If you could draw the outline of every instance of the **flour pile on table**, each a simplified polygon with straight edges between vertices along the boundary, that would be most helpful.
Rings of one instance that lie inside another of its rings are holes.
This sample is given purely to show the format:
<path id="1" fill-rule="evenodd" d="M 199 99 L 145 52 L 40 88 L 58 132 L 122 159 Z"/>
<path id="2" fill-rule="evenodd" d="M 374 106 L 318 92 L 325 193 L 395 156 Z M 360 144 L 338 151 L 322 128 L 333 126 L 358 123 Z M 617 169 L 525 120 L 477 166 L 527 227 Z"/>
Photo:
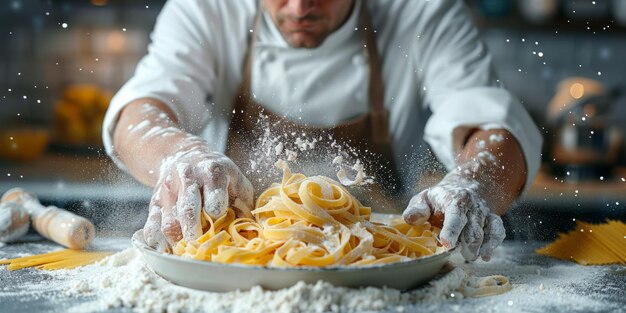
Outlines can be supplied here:
<path id="1" fill-rule="evenodd" d="M 26 273 L 20 271 L 8 272 L 5 267 L 0 267 L 0 299 L 18 299 L 22 302 L 48 306 L 52 312 L 97 312 L 112 308 L 129 308 L 137 312 L 279 312 L 460 312 L 619 312 L 623 311 L 623 302 L 614 300 L 623 298 L 624 291 L 619 279 L 609 279 L 607 275 L 620 275 L 621 267 L 604 267 L 582 266 L 567 262 L 549 261 L 542 257 L 533 257 L 532 252 L 538 246 L 510 243 L 495 250 L 492 261 L 464 264 L 459 255 L 452 256 L 452 262 L 462 268 L 438 278 L 420 289 L 406 293 L 391 289 L 368 288 L 360 289 L 339 288 L 323 282 L 311 285 L 301 283 L 290 288 L 278 291 L 267 291 L 257 287 L 249 291 L 222 293 L 203 292 L 176 286 L 158 277 L 146 266 L 138 252 L 130 249 L 110 257 L 99 264 L 73 270 L 42 271 L 26 270 L 31 278 L 25 281 L 20 280 Z M 461 299 L 463 295 L 455 290 L 466 278 L 505 273 L 514 286 L 510 292 L 493 297 Z M 41 253 L 50 251 L 51 245 L 28 244 L 30 252 Z M 119 238 L 124 247 L 128 247 L 128 239 Z M 1 249 L 0 258 L 8 256 Z M 109 249 L 116 248 L 120 245 L 112 245 Z"/>
<path id="2" fill-rule="evenodd" d="M 268 291 L 256 286 L 249 291 L 238 291 L 226 293 L 215 293 L 192 290 L 174 285 L 157 276 L 148 268 L 137 250 L 129 248 L 98 263 L 75 271 L 73 279 L 65 283 L 65 295 L 72 296 L 97 295 L 96 299 L 75 307 L 69 311 L 80 312 L 90 312 L 123 307 L 128 307 L 140 312 L 296 312 L 357 312 L 387 310 L 392 310 L 418 302 L 437 302 L 450 296 L 462 283 L 467 276 L 462 269 L 456 269 L 421 289 L 408 293 L 402 293 L 398 290 L 374 288 L 354 289 L 335 287 L 327 283 L 321 282 L 314 284 L 299 283 L 290 288 L 276 291 Z"/>

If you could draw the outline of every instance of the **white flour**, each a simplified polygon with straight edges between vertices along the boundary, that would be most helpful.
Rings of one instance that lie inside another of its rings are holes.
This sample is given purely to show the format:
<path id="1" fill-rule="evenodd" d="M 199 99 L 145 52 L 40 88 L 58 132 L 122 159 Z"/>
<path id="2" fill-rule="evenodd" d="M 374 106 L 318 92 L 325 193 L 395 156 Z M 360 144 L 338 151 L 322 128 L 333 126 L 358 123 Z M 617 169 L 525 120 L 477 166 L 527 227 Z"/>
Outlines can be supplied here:
<path id="1" fill-rule="evenodd" d="M 249 291 L 240 291 L 225 293 L 214 293 L 198 291 L 180 287 L 163 280 L 150 271 L 137 250 L 130 248 L 104 260 L 98 264 L 73 271 L 75 277 L 66 284 L 65 295 L 72 296 L 80 296 L 94 294 L 98 296 L 96 300 L 74 307 L 71 312 L 90 312 L 122 307 L 130 307 L 139 312 L 176 312 L 180 311 L 201 312 L 357 312 L 395 309 L 400 306 L 406 306 L 419 301 L 436 302 L 446 298 L 461 285 L 466 276 L 462 269 L 457 268 L 424 288 L 410 293 L 402 293 L 398 290 L 374 288 L 352 289 L 338 287 L 322 282 L 312 285 L 301 282 L 290 288 L 276 291 L 267 291 L 257 286 Z"/>
<path id="2" fill-rule="evenodd" d="M 342 185 L 347 186 L 360 186 L 369 184 L 373 183 L 373 179 L 365 173 L 363 164 L 357 159 L 356 163 L 352 167 L 353 170 L 356 171 L 356 175 L 353 180 L 349 179 L 343 166 L 343 156 L 337 156 L 333 159 L 332 164 L 338 165 L 338 171 L 336 175 Z"/>
<path id="3" fill-rule="evenodd" d="M 146 120 L 145 120 L 141 122 L 140 123 L 133 127 L 130 127 L 133 125 L 129 125 L 129 129 L 131 133 L 137 132 L 138 131 L 142 129 L 151 125 L 150 121 Z"/>
<path id="4" fill-rule="evenodd" d="M 271 125 L 266 116 L 260 115 L 256 123 L 257 139 L 250 143 L 254 147 L 250 152 L 241 168 L 245 175 L 253 180 L 260 191 L 267 187 L 279 177 L 280 173 L 275 171 L 274 165 L 277 160 L 282 159 L 290 162 L 289 166 L 297 172 L 301 172 L 308 176 L 321 175 L 333 177 L 336 173 L 341 183 L 347 186 L 361 186 L 374 183 L 374 177 L 368 176 L 364 171 L 364 166 L 359 160 L 369 156 L 373 152 L 365 152 L 359 151 L 346 143 L 340 144 L 329 134 L 314 135 L 305 133 L 287 131 L 280 123 Z M 332 163 L 338 165 L 338 169 L 334 172 L 332 167 L 327 165 Z M 354 176 L 354 179 L 349 179 L 348 176 Z M 341 162 L 331 162 L 335 159 Z"/>
<path id="5" fill-rule="evenodd" d="M 6 277 L 12 277 L 0 266 L 0 300 L 5 296 L 18 297 L 25 300 L 40 301 L 44 298 L 59 307 L 58 312 L 95 312 L 113 308 L 130 308 L 137 312 L 280 312 L 411 312 L 420 311 L 443 312 L 606 312 L 623 310 L 623 305 L 604 301 L 610 292 L 620 294 L 622 286 L 607 284 L 603 277 L 612 270 L 608 267 L 581 266 L 566 262 L 558 262 L 549 266 L 540 262 L 525 245 L 517 243 L 513 246 L 510 242 L 496 250 L 491 262 L 480 262 L 465 265 L 457 254 L 451 261 L 464 269 L 455 270 L 420 289 L 406 293 L 391 289 L 368 288 L 360 289 L 339 288 L 325 283 L 310 285 L 301 283 L 287 289 L 276 291 L 267 291 L 257 287 L 249 291 L 222 293 L 203 292 L 176 286 L 158 277 L 149 270 L 138 253 L 130 248 L 107 259 L 100 264 L 73 270 L 62 270 L 50 272 L 35 272 L 42 277 L 36 283 L 7 285 Z M 455 290 L 465 278 L 466 272 L 479 276 L 502 274 L 508 275 L 513 285 L 513 290 L 501 295 L 485 298 L 465 299 Z M 68 309 L 71 303 L 79 304 Z M 0 249 L 0 259 L 4 255 Z"/>
<path id="6" fill-rule="evenodd" d="M 492 143 L 496 142 L 500 142 L 504 141 L 504 139 L 503 135 L 499 134 L 491 134 L 489 137 L 490 142 Z"/>
<path id="7" fill-rule="evenodd" d="M 0 243 L 8 242 L 12 242 L 20 238 L 28 231 L 30 223 L 30 219 L 27 211 L 21 206 L 13 202 L 6 202 L 0 203 Z"/>

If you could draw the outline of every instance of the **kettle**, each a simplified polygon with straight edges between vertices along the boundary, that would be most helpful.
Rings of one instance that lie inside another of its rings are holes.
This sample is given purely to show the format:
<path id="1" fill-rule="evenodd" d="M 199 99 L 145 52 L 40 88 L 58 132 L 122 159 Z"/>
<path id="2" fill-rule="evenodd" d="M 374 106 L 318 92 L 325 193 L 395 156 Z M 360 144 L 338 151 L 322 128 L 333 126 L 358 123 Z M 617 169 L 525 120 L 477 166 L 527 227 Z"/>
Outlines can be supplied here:
<path id="1" fill-rule="evenodd" d="M 622 93 L 620 88 L 605 89 L 599 82 L 590 79 L 574 77 L 560 83 L 557 92 L 550 105 L 548 116 L 548 122 L 553 134 L 550 151 L 552 170 L 553 174 L 560 176 L 567 181 L 574 181 L 610 178 L 612 170 L 618 163 L 622 143 L 623 131 L 613 118 L 613 105 Z"/>

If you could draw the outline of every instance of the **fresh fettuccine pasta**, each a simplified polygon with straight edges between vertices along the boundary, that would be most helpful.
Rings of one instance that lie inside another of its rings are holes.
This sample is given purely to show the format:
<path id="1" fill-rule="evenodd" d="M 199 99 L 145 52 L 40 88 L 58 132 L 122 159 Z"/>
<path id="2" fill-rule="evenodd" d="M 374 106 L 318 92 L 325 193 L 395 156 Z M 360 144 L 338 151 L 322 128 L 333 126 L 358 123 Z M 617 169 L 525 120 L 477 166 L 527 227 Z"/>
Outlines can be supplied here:
<path id="1" fill-rule="evenodd" d="M 388 225 L 370 221 L 371 208 L 364 206 L 336 181 L 322 176 L 307 177 L 299 173 L 293 174 L 285 162 L 279 161 L 276 165 L 283 170 L 282 182 L 274 185 L 260 195 L 252 212 L 254 218 L 237 218 L 231 209 L 221 218 L 214 220 L 204 213 L 202 220 L 205 233 L 198 239 L 190 242 L 180 241 L 173 249 L 174 254 L 195 259 L 223 263 L 236 263 L 284 267 L 311 266 L 325 267 L 332 266 L 361 266 L 406 261 L 434 254 L 443 249 L 438 240 L 439 229 L 427 223 L 419 226 L 408 225 L 398 218 Z"/>

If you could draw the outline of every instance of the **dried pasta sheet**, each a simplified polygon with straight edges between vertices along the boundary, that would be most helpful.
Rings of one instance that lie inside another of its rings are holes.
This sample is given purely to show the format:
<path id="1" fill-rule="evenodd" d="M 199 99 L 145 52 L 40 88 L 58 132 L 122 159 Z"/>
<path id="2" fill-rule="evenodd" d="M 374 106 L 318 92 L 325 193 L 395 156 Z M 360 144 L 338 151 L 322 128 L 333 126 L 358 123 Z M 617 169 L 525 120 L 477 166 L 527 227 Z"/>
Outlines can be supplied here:
<path id="1" fill-rule="evenodd" d="M 539 254 L 549 256 L 565 260 L 571 260 L 584 265 L 626 264 L 626 224 L 620 221 L 610 220 L 603 224 L 592 224 L 584 222 L 577 222 L 575 229 L 565 234 L 560 234 L 558 239 L 554 242 L 542 248 L 535 250 Z"/>

